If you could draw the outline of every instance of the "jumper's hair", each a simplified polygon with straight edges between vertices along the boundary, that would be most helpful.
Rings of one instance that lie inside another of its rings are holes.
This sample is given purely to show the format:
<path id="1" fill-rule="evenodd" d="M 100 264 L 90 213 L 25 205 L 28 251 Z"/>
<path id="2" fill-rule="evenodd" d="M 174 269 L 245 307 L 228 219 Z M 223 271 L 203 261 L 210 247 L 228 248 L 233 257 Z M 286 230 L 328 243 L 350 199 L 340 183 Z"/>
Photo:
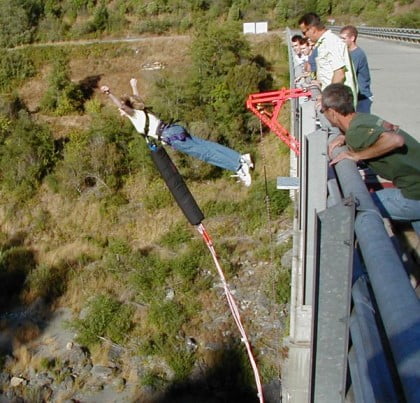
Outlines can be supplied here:
<path id="1" fill-rule="evenodd" d="M 132 109 L 142 110 L 145 109 L 145 104 L 142 99 L 138 96 L 134 95 L 130 95 L 124 94 L 120 99 L 120 100 L 123 104 L 123 105 L 127 106 Z"/>

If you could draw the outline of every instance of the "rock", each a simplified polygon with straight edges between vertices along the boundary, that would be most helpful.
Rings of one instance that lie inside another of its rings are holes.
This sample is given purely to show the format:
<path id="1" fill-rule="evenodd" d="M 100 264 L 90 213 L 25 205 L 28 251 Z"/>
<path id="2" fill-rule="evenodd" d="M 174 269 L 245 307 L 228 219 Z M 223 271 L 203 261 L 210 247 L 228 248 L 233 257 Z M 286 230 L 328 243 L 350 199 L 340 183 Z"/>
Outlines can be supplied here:
<path id="1" fill-rule="evenodd" d="M 91 370 L 90 373 L 91 371 L 92 376 L 99 378 L 106 379 L 110 378 L 113 374 L 113 369 L 111 368 L 99 365 L 94 365 Z"/>
<path id="2" fill-rule="evenodd" d="M 204 345 L 205 350 L 215 351 L 219 351 L 223 350 L 224 346 L 222 343 L 210 342 L 209 342 Z"/>
<path id="3" fill-rule="evenodd" d="M 72 390 L 72 389 L 74 385 L 74 380 L 73 376 L 69 375 L 67 375 L 62 383 L 61 382 L 60 388 L 61 390 L 65 390 L 68 391 Z"/>
<path id="4" fill-rule="evenodd" d="M 116 377 L 111 383 L 111 384 L 116 390 L 120 392 L 125 389 L 126 381 L 124 378 Z"/>
<path id="5" fill-rule="evenodd" d="M 41 387 L 52 384 L 54 380 L 52 380 L 54 379 L 47 374 L 49 373 L 43 372 L 44 373 L 39 373 L 35 375 L 36 376 L 30 379 L 30 384 L 34 386 Z"/>
<path id="6" fill-rule="evenodd" d="M 41 393 L 42 401 L 44 402 L 48 402 L 52 401 L 51 397 L 52 397 L 53 392 L 51 388 L 48 386 L 43 386 L 41 389 Z"/>
<path id="7" fill-rule="evenodd" d="M 9 384 L 10 380 L 10 375 L 4 372 L 1 372 L 0 375 L 0 389 L 1 389 L 5 388 L 3 387 Z"/>
<path id="8" fill-rule="evenodd" d="M 80 372 L 87 364 L 91 364 L 90 358 L 87 352 L 81 347 L 77 345 L 73 345 L 73 347 L 69 350 L 65 351 L 62 357 L 66 364 L 72 367 L 74 372 Z"/>
<path id="9" fill-rule="evenodd" d="M 88 317 L 89 313 L 89 309 L 90 308 L 86 307 L 82 309 L 79 314 L 79 318 L 80 320 L 84 320 Z"/>
<path id="10" fill-rule="evenodd" d="M 25 383 L 26 382 L 25 379 L 18 377 L 12 377 L 10 381 L 10 386 L 13 387 L 18 387 L 20 385 Z"/>
<path id="11" fill-rule="evenodd" d="M 186 341 L 186 348 L 188 352 L 193 352 L 197 350 L 198 346 L 196 340 L 192 337 L 188 337 Z"/>
<path id="12" fill-rule="evenodd" d="M 282 232 L 277 235 L 277 243 L 280 244 L 284 243 L 290 239 L 293 235 L 293 229 L 288 229 Z"/>
<path id="13" fill-rule="evenodd" d="M 171 288 L 167 290 L 166 293 L 165 299 L 169 301 L 172 301 L 174 299 L 175 295 L 175 291 Z"/>
<path id="14" fill-rule="evenodd" d="M 284 253 L 281 259 L 281 265 L 286 268 L 291 268 L 292 266 L 293 253 L 293 249 L 290 249 Z"/>
<path id="15" fill-rule="evenodd" d="M 279 403 L 282 401 L 281 396 L 281 381 L 278 379 L 273 379 L 270 383 L 263 385 L 263 392 L 265 400 L 266 403 Z"/>

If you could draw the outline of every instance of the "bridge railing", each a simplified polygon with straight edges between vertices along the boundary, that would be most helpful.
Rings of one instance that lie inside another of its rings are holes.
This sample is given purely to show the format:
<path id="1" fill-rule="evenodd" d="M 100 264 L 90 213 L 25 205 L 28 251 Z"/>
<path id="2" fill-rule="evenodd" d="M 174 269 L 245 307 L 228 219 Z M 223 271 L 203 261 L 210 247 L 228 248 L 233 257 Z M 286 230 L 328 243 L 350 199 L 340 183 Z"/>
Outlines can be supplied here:
<path id="1" fill-rule="evenodd" d="M 314 98 L 306 100 L 301 99 L 292 101 L 292 132 L 301 142 L 301 157 L 291 159 L 291 174 L 297 175 L 293 199 L 295 203 L 294 236 L 290 313 L 289 358 L 283 372 L 283 398 L 285 402 L 330 402 L 420 401 L 420 303 L 409 281 L 405 268 L 355 163 L 345 159 L 333 167 L 328 166 L 327 143 L 338 133 L 316 109 Z M 295 66 L 290 64 L 291 87 L 294 81 Z M 278 178 L 278 187 L 282 189 L 282 179 Z"/>
<path id="2" fill-rule="evenodd" d="M 378 27 L 358 26 L 357 29 L 360 35 L 368 36 L 378 38 L 395 40 L 420 44 L 420 29 L 402 28 L 390 28 Z M 329 26 L 330 29 L 334 31 L 339 31 L 343 26 Z"/>

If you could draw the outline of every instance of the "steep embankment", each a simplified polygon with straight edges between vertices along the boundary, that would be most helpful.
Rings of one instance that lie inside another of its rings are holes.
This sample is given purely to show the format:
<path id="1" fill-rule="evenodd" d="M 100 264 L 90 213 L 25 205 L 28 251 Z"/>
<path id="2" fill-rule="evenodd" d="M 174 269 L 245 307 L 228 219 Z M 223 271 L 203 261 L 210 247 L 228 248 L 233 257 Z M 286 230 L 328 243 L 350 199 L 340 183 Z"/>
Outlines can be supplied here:
<path id="1" fill-rule="evenodd" d="M 131 398 L 147 398 L 163 391 L 194 396 L 201 401 L 209 396 L 232 397 L 232 393 L 253 400 L 252 379 L 246 357 L 238 346 L 239 336 L 231 317 L 214 267 L 198 235 L 187 223 L 159 178 L 150 179 L 146 166 L 143 171 L 128 176 L 118 195 L 108 194 L 106 187 L 93 186 L 78 197 L 69 197 L 46 180 L 30 203 L 17 208 L 5 199 L 0 207 L 3 256 L 3 266 L 11 270 L 23 261 L 28 269 L 17 279 L 20 290 L 12 295 L 12 304 L 1 315 L 2 340 L 5 354 L 0 387 L 5 395 L 58 401 L 71 398 L 83 401 L 124 401 Z M 187 174 L 203 167 L 191 160 L 187 169 L 176 154 L 171 152 L 206 217 L 205 224 L 213 238 L 255 351 L 264 382 L 276 390 L 282 355 L 281 339 L 285 332 L 290 261 L 279 259 L 290 247 L 290 217 L 284 210 L 286 203 L 273 187 L 276 177 L 288 173 L 288 155 L 275 136 L 267 134 L 263 141 L 256 139 L 253 152 L 256 162 L 252 188 L 244 188 L 226 174 L 205 178 L 195 178 Z M 89 51 L 73 50 L 70 66 L 73 80 L 95 83 L 91 102 L 104 105 L 108 102 L 97 90 L 98 85 L 109 84 L 117 94 L 128 92 L 128 80 L 134 76 L 146 97 L 150 93 L 156 74 L 180 74 L 189 62 L 188 37 L 158 38 L 120 44 L 94 45 Z M 46 88 L 50 66 L 39 62 L 39 74 L 17 90 L 35 120 L 48 124 L 57 140 L 67 138 L 88 128 L 93 118 L 92 114 L 57 117 L 41 113 L 39 105 Z M 275 82 L 280 83 L 280 78 L 286 69 L 277 34 L 256 38 L 256 48 L 270 63 Z M 149 70 L 156 61 L 165 70 Z M 71 320 L 73 327 L 62 327 L 64 320 Z"/>

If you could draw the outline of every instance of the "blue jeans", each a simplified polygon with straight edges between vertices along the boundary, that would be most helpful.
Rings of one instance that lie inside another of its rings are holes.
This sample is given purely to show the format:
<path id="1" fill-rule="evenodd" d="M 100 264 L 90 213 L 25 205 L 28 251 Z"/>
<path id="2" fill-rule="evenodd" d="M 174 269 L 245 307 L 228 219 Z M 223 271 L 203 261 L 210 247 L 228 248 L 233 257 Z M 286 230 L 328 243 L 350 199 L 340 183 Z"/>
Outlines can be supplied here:
<path id="1" fill-rule="evenodd" d="M 188 134 L 185 128 L 179 125 L 171 125 L 164 129 L 161 136 L 163 141 L 167 138 L 167 143 L 176 150 L 187 154 L 208 163 L 230 171 L 236 172 L 239 168 L 241 164 L 240 162 L 241 154 L 229 148 L 212 141 L 205 140 Z"/>
<path id="2" fill-rule="evenodd" d="M 373 193 L 372 198 L 383 216 L 398 221 L 410 221 L 416 233 L 420 235 L 420 200 L 409 199 L 404 197 L 399 189 L 395 188 L 386 188 Z"/>
<path id="3" fill-rule="evenodd" d="M 371 112 L 371 108 L 372 102 L 369 98 L 361 98 L 363 99 L 358 99 L 356 110 L 356 112 L 369 113 Z"/>

